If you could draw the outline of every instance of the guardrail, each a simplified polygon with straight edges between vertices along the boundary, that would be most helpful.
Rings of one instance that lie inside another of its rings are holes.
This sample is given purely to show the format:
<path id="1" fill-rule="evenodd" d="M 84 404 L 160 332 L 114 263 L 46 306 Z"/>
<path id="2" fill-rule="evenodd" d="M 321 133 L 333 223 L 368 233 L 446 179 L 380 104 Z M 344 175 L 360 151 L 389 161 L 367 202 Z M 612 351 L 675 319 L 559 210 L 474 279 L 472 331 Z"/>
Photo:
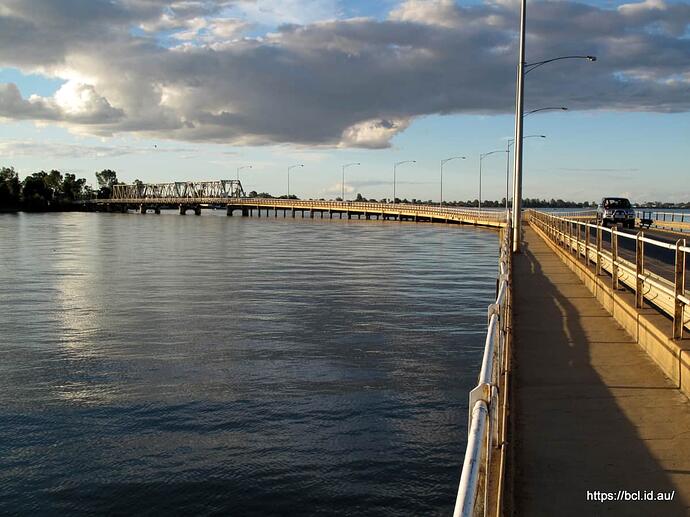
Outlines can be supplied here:
<path id="1" fill-rule="evenodd" d="M 681 233 L 690 232 L 690 213 L 680 212 L 663 212 L 643 209 L 635 211 L 637 220 L 640 225 L 644 224 L 649 227 Z"/>
<path id="2" fill-rule="evenodd" d="M 686 222 L 690 223 L 690 211 L 676 212 L 672 212 L 660 211 L 652 209 L 635 209 L 636 216 L 639 218 L 647 218 L 660 221 L 679 222 Z"/>
<path id="3" fill-rule="evenodd" d="M 616 227 L 611 228 L 532 210 L 529 217 L 531 224 L 536 224 L 552 242 L 565 249 L 589 265 L 594 265 L 597 276 L 607 271 L 611 276 L 612 287 L 615 291 L 622 285 L 626 286 L 636 294 L 636 308 L 642 308 L 644 299 L 672 318 L 673 324 L 672 333 L 673 339 L 681 339 L 684 328 L 690 329 L 690 300 L 685 293 L 686 273 L 686 257 L 690 250 L 685 239 L 679 239 L 673 244 L 645 237 L 643 230 L 635 234 L 618 231 Z M 645 252 L 645 246 L 655 247 L 660 254 L 673 252 L 674 258 L 672 263 L 654 260 L 655 271 L 651 268 Z M 619 244 L 619 239 L 627 239 L 634 242 L 634 260 L 623 258 Z M 609 233 L 608 243 L 602 238 Z"/>
<path id="4" fill-rule="evenodd" d="M 485 516 L 490 506 L 496 509 L 496 514 L 501 515 L 506 445 L 507 394 L 511 338 L 510 331 L 512 312 L 512 232 L 509 225 L 503 228 L 499 265 L 499 273 L 496 301 L 488 307 L 488 326 L 481 368 L 477 386 L 470 392 L 468 440 L 453 517 Z M 499 454 L 498 461 L 491 462 L 495 450 Z"/>

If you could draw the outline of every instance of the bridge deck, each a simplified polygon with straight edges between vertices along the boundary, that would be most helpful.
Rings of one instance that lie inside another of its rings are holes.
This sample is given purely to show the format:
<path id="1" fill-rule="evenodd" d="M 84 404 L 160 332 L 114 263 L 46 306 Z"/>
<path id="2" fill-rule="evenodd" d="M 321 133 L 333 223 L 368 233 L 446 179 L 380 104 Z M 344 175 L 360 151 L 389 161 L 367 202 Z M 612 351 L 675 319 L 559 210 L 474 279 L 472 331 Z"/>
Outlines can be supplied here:
<path id="1" fill-rule="evenodd" d="M 590 292 L 533 230 L 526 227 L 525 251 L 514 260 L 515 301 L 514 326 L 514 379 L 512 503 L 515 515 L 690 515 L 690 403 L 668 380 L 644 352 L 597 301 Z M 613 492 L 616 498 L 619 490 L 676 490 L 673 502 L 600 502 L 587 500 L 587 491 Z"/>

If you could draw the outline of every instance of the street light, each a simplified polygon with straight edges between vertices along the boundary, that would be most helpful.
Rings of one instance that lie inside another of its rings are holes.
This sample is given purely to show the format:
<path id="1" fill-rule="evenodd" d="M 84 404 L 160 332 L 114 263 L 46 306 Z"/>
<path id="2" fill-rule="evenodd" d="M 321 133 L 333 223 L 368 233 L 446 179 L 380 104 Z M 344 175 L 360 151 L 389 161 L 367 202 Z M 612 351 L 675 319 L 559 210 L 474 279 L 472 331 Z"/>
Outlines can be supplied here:
<path id="1" fill-rule="evenodd" d="M 479 192 L 478 207 L 481 211 L 481 198 L 482 176 L 482 162 L 484 158 L 496 153 L 509 152 L 506 150 L 497 150 L 481 154 L 480 153 L 479 168 Z"/>
<path id="2" fill-rule="evenodd" d="M 513 234 L 513 252 L 520 252 L 521 228 L 521 207 L 522 185 L 522 151 L 523 143 L 522 139 L 524 104 L 524 76 L 531 71 L 550 62 L 568 59 L 585 59 L 591 62 L 596 61 L 596 57 L 589 55 L 575 55 L 563 56 L 528 64 L 525 60 L 526 9 L 527 0 L 521 0 L 520 28 L 519 39 L 519 51 L 517 67 L 515 117 L 515 144 L 514 167 L 513 198 L 512 228 Z"/>
<path id="3" fill-rule="evenodd" d="M 358 162 L 354 162 L 352 163 L 344 164 L 342 167 L 342 173 L 341 194 L 341 200 L 344 201 L 344 196 L 345 176 L 345 170 L 347 167 L 354 166 L 359 166 L 362 164 Z"/>
<path id="4" fill-rule="evenodd" d="M 507 146 L 507 154 L 506 177 L 506 195 L 505 202 L 506 214 L 508 214 L 509 187 L 510 165 L 510 147 L 514 144 L 514 139 L 509 139 Z M 529 135 L 523 137 L 523 140 L 529 138 L 546 138 L 546 135 Z"/>
<path id="5" fill-rule="evenodd" d="M 243 166 L 237 167 L 237 178 L 238 182 L 240 178 L 239 174 L 240 170 L 247 168 L 251 169 L 253 167 L 250 165 L 245 165 Z"/>
<path id="6" fill-rule="evenodd" d="M 289 200 L 290 194 L 290 171 L 294 168 L 300 167 L 304 167 L 304 164 L 296 164 L 288 166 L 287 171 L 287 197 Z"/>
<path id="7" fill-rule="evenodd" d="M 543 108 L 535 109 L 523 114 L 523 118 L 533 114 L 536 113 L 544 111 L 554 111 L 552 110 L 561 111 L 566 111 L 569 109 L 566 107 L 545 107 Z"/>
<path id="8" fill-rule="evenodd" d="M 454 156 L 440 160 L 440 202 L 439 207 L 442 207 L 443 197 L 443 168 L 444 164 L 452 160 L 459 159 L 466 159 L 466 156 Z"/>
<path id="9" fill-rule="evenodd" d="M 396 174 L 397 166 L 407 163 L 416 163 L 416 160 L 404 160 L 406 161 L 402 161 L 394 163 L 394 167 L 393 170 L 394 174 L 393 183 L 393 203 L 396 203 Z"/>

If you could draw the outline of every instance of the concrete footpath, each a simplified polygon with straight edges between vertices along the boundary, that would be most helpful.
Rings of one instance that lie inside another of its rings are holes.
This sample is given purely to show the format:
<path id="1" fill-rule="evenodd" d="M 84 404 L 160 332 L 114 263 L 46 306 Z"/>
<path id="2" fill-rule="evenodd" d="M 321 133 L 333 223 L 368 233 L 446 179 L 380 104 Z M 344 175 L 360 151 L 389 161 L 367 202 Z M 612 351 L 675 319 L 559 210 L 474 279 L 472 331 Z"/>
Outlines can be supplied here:
<path id="1" fill-rule="evenodd" d="M 514 358 L 511 467 L 509 485 L 513 488 L 507 502 L 515 515 L 533 516 L 638 515 L 663 516 L 690 515 L 690 403 L 598 302 L 576 276 L 530 227 L 525 229 L 524 251 L 514 260 Z M 672 497 L 670 501 L 637 501 L 624 499 L 645 498 Z"/>

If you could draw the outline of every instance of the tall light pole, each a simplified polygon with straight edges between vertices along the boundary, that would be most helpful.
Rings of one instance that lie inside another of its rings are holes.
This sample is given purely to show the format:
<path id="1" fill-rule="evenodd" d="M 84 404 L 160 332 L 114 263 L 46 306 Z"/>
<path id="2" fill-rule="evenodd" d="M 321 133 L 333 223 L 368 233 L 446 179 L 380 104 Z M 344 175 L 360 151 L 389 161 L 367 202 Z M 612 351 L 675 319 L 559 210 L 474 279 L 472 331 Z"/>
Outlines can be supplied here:
<path id="1" fill-rule="evenodd" d="M 246 168 L 250 169 L 253 167 L 250 165 L 245 165 L 243 166 L 237 167 L 236 174 L 237 174 L 237 178 L 238 182 L 240 178 L 239 172 L 244 169 Z"/>
<path id="2" fill-rule="evenodd" d="M 481 154 L 480 153 L 479 166 L 479 190 L 478 207 L 481 211 L 481 201 L 482 179 L 482 163 L 483 159 L 493 154 L 505 152 L 509 152 L 506 150 L 497 150 Z"/>
<path id="3" fill-rule="evenodd" d="M 416 163 L 416 160 L 406 160 L 404 161 L 396 162 L 394 163 L 393 172 L 394 172 L 393 179 L 393 203 L 396 203 L 396 178 L 397 166 L 407 163 Z"/>
<path id="4" fill-rule="evenodd" d="M 586 59 L 592 62 L 596 61 L 596 57 L 589 55 L 577 55 L 563 56 L 528 64 L 525 60 L 526 5 L 526 0 L 521 0 L 520 30 L 519 37 L 519 49 L 516 84 L 515 129 L 514 141 L 515 145 L 514 168 L 512 225 L 513 229 L 513 252 L 520 252 L 522 177 L 522 155 L 523 143 L 522 134 L 523 130 L 524 96 L 524 76 L 531 71 L 548 63 L 566 59 Z"/>
<path id="5" fill-rule="evenodd" d="M 509 207 L 508 203 L 509 199 L 509 188 L 510 166 L 510 147 L 514 144 L 514 139 L 509 139 L 507 146 L 506 177 L 506 194 L 505 203 L 506 213 L 509 214 Z M 529 138 L 546 138 L 546 135 L 528 135 L 523 137 L 523 140 Z"/>
<path id="6" fill-rule="evenodd" d="M 287 171 L 287 197 L 289 200 L 290 194 L 290 171 L 294 168 L 300 167 L 304 167 L 304 164 L 296 164 L 288 166 Z"/>
<path id="7" fill-rule="evenodd" d="M 466 156 L 454 156 L 440 160 L 440 200 L 439 207 L 442 207 L 443 199 L 443 166 L 448 162 L 452 160 L 459 159 L 466 159 Z"/>
<path id="8" fill-rule="evenodd" d="M 359 166 L 362 164 L 358 162 L 351 162 L 353 163 L 344 164 L 342 167 L 342 173 L 341 194 L 341 200 L 343 201 L 345 200 L 344 196 L 345 178 L 345 169 L 351 166 Z"/>

